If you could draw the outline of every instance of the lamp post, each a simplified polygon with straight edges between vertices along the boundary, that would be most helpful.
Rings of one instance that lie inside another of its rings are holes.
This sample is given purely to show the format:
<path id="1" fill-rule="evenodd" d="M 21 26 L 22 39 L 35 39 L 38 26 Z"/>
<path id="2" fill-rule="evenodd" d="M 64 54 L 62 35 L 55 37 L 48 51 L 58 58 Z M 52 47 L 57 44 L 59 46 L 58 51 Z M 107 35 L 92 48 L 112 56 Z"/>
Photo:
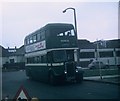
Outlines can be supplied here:
<path id="1" fill-rule="evenodd" d="M 69 7 L 70 8 L 66 8 L 63 12 L 64 14 L 67 10 L 72 9 L 74 12 L 74 22 L 76 35 L 77 37 L 77 24 L 76 17 L 76 13 L 75 8 Z"/>
<path id="2" fill-rule="evenodd" d="M 77 36 L 77 23 L 76 16 L 76 12 L 75 8 L 69 7 L 70 8 L 66 8 L 63 12 L 64 14 L 67 10 L 71 10 L 70 9 L 74 11 L 74 23 L 76 36 L 77 39 L 78 40 Z M 77 51 L 77 64 L 79 61 L 79 50 L 75 50 Z M 79 42 L 77 40 L 77 43 Z"/>
<path id="3" fill-rule="evenodd" d="M 99 43 L 97 39 L 97 44 L 96 42 L 97 46 L 97 59 L 99 63 L 99 69 L 100 75 L 100 79 L 102 79 L 102 73 L 100 61 L 99 50 L 99 45 L 100 41 Z"/>

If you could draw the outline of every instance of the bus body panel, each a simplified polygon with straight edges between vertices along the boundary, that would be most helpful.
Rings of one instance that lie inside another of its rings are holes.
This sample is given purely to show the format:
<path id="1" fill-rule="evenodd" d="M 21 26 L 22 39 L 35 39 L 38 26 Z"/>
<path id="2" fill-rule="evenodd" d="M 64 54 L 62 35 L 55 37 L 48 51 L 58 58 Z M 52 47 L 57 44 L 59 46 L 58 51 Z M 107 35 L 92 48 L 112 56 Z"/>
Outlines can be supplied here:
<path id="1" fill-rule="evenodd" d="M 27 76 L 37 80 L 43 81 L 47 81 L 48 77 L 48 76 L 49 67 L 47 66 L 42 66 L 40 65 L 36 66 L 32 65 L 33 66 L 26 66 L 26 70 L 27 68 L 26 72 Z"/>

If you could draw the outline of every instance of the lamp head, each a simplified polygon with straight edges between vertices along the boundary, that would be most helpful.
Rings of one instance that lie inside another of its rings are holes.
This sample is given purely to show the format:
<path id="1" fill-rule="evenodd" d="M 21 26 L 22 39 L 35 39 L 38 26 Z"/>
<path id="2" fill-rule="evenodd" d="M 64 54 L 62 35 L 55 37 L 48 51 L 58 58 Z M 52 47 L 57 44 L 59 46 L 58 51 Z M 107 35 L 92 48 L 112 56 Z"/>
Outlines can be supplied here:
<path id="1" fill-rule="evenodd" d="M 62 12 L 65 13 L 67 11 L 65 10 Z"/>

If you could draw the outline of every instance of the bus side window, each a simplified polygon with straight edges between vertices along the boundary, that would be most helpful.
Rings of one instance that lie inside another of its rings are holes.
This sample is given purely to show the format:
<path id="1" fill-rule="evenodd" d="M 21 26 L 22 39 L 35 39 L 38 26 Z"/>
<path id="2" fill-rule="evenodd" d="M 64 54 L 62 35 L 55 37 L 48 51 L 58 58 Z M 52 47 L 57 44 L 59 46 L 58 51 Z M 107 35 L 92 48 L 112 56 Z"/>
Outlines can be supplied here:
<path id="1" fill-rule="evenodd" d="M 31 59 L 31 63 L 35 63 L 35 57 L 32 57 Z"/>
<path id="2" fill-rule="evenodd" d="M 30 39 L 28 37 L 27 39 L 27 44 L 31 43 L 30 42 Z"/>
<path id="3" fill-rule="evenodd" d="M 45 38 L 45 31 L 44 31 L 40 33 L 40 40 L 46 39 Z"/>
<path id="4" fill-rule="evenodd" d="M 37 63 L 37 57 L 34 57 L 34 63 Z"/>
<path id="5" fill-rule="evenodd" d="M 27 58 L 26 61 L 26 63 L 29 63 L 29 58 Z"/>
<path id="6" fill-rule="evenodd" d="M 41 57 L 39 56 L 37 56 L 37 63 L 40 63 L 41 61 Z"/>
<path id="7" fill-rule="evenodd" d="M 27 63 L 33 63 L 34 62 L 33 57 L 29 57 L 31 58 L 27 58 Z"/>
<path id="8" fill-rule="evenodd" d="M 41 55 L 41 63 L 43 63 L 47 62 L 46 59 L 47 61 L 46 56 L 47 55 L 43 55 L 42 57 Z"/>
<path id="9" fill-rule="evenodd" d="M 37 41 L 40 41 L 40 33 L 38 33 L 37 36 Z"/>
<path id="10" fill-rule="evenodd" d="M 30 37 L 30 43 L 33 43 L 33 37 Z"/>
<path id="11" fill-rule="evenodd" d="M 25 45 L 27 45 L 27 39 L 25 39 Z"/>
<path id="12" fill-rule="evenodd" d="M 51 63 L 52 61 L 52 52 L 48 52 L 47 55 L 47 59 L 48 63 Z"/>
<path id="13" fill-rule="evenodd" d="M 33 42 L 36 42 L 36 35 L 34 35 L 33 38 Z"/>

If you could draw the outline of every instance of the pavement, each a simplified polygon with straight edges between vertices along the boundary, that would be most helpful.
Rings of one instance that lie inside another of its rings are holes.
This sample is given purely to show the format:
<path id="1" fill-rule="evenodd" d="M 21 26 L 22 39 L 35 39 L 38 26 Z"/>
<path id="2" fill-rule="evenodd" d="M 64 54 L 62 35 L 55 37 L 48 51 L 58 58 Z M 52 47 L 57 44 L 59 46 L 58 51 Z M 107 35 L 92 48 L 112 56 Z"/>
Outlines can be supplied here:
<path id="1" fill-rule="evenodd" d="M 83 79 L 86 81 L 91 81 L 104 83 L 108 83 L 115 84 L 120 86 L 120 75 L 109 75 L 105 76 L 102 76 L 102 80 L 100 77 L 100 76 L 84 77 Z"/>

